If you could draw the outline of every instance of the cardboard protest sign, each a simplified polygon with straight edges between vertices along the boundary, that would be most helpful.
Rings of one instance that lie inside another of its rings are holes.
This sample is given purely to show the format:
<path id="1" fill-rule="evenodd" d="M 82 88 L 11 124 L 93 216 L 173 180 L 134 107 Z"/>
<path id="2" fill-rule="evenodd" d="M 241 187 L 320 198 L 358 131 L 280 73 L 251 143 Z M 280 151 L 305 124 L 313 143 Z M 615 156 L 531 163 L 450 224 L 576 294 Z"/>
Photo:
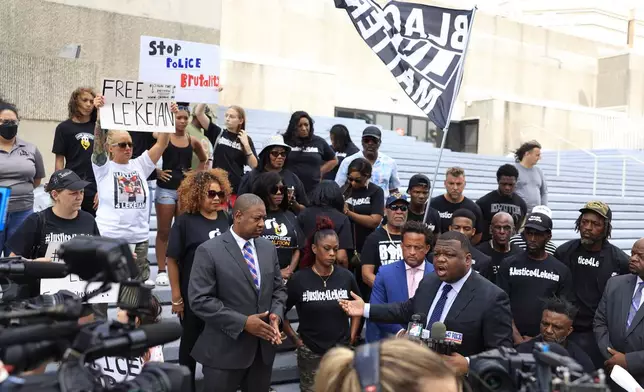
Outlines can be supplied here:
<path id="1" fill-rule="evenodd" d="M 171 104 L 175 99 L 175 86 L 137 81 L 103 78 L 101 93 L 105 98 L 105 104 L 100 111 L 100 121 L 103 129 L 110 129 L 130 131 L 160 132 L 175 133 L 175 122 L 174 115 L 171 110 Z"/>
<path id="2" fill-rule="evenodd" d="M 170 84 L 177 86 L 176 99 L 179 102 L 204 103 L 218 103 L 219 97 L 218 87 L 220 86 L 220 48 L 216 45 L 146 36 L 141 36 L 140 47 L 139 80 L 156 83 Z"/>
<path id="3" fill-rule="evenodd" d="M 72 292 L 80 297 L 84 296 L 87 283 L 87 281 L 80 279 L 76 274 L 71 274 L 66 277 L 55 279 L 41 279 L 41 294 L 53 294 L 61 290 L 67 290 Z M 110 290 L 93 298 L 88 301 L 90 303 L 117 303 L 120 285 L 112 282 Z M 58 254 L 58 250 L 62 242 L 49 242 L 45 256 L 47 258 L 51 258 L 52 262 L 63 263 Z M 97 289 L 103 284 L 99 282 L 91 283 L 87 289 L 87 293 Z"/>

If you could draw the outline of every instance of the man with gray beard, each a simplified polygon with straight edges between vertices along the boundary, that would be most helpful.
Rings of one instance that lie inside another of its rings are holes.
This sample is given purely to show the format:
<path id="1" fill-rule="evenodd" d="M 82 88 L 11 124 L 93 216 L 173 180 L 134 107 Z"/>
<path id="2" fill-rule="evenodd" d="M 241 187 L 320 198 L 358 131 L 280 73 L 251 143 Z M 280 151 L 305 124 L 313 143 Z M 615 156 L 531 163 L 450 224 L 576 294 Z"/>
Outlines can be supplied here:
<path id="1" fill-rule="evenodd" d="M 612 276 L 627 274 L 629 257 L 617 247 L 609 243 L 612 226 L 612 211 L 606 203 L 599 201 L 590 201 L 579 210 L 581 214 L 575 223 L 575 230 L 580 233 L 580 239 L 568 241 L 557 248 L 554 256 L 563 263 L 568 266 L 571 271 L 573 283 L 573 291 L 579 312 L 573 323 L 574 332 L 569 337 L 589 354 L 596 368 L 603 366 L 604 359 L 599 350 L 593 332 L 593 319 L 608 280 Z"/>
<path id="2" fill-rule="evenodd" d="M 519 247 L 509 242 L 515 231 L 515 228 L 513 216 L 506 212 L 498 212 L 493 217 L 489 228 L 491 239 L 477 245 L 477 249 L 491 258 L 490 269 L 492 270 L 488 272 L 489 278 L 492 282 L 496 282 L 496 275 L 502 260 L 506 258 L 522 251 Z"/>

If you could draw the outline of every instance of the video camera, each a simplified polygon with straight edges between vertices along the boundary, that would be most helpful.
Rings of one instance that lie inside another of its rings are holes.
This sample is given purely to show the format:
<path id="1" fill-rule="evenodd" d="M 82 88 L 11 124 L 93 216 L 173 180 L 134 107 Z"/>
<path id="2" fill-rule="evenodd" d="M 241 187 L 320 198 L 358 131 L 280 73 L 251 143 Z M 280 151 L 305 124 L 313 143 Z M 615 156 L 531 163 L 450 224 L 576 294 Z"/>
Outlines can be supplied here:
<path id="1" fill-rule="evenodd" d="M 112 385 L 91 362 L 99 358 L 113 356 L 124 357 L 140 357 L 150 348 L 179 339 L 183 330 L 177 322 L 165 322 L 135 327 L 136 317 L 144 315 L 152 298 L 152 287 L 135 280 L 138 271 L 128 244 L 122 241 L 100 237 L 78 236 L 60 246 L 58 253 L 64 263 L 32 262 L 19 258 L 0 259 L 0 277 L 6 281 L 15 276 L 34 278 L 61 278 L 71 273 L 86 281 L 85 293 L 80 296 L 68 291 L 11 302 L 3 297 L 1 303 L 5 310 L 0 312 L 0 324 L 6 326 L 0 334 L 0 392 L 9 391 L 127 391 L 131 390 L 177 392 L 190 389 L 190 372 L 186 367 L 162 363 L 148 363 L 134 379 Z M 78 320 L 82 315 L 84 303 L 111 289 L 112 284 L 120 284 L 117 306 L 128 312 L 128 322 L 124 324 L 114 321 L 97 321 L 79 326 Z M 61 361 L 57 373 L 20 377 L 19 373 L 36 368 L 48 361 Z M 88 286 L 99 283 L 99 287 L 88 293 Z"/>

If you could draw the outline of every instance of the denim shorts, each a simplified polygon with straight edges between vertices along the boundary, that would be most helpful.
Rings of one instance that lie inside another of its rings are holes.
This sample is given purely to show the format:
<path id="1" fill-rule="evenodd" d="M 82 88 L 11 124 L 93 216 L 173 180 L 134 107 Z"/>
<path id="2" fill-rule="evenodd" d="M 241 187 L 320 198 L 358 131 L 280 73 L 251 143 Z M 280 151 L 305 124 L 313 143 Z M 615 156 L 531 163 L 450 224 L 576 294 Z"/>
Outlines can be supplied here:
<path id="1" fill-rule="evenodd" d="M 169 189 L 161 188 L 157 186 L 155 193 L 155 203 L 160 204 L 169 205 L 173 205 L 177 203 L 178 197 L 177 190 L 173 190 Z"/>

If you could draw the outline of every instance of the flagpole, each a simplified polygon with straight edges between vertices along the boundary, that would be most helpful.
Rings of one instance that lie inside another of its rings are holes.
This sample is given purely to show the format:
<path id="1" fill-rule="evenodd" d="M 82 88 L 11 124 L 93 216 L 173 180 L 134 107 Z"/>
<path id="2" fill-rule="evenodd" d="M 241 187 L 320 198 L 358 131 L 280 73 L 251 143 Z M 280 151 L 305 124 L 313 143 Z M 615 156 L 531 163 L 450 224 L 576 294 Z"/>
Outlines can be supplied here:
<path id="1" fill-rule="evenodd" d="M 426 207 L 423 222 L 426 222 L 428 217 L 429 211 L 428 207 L 432 197 L 433 192 L 436 186 L 436 182 L 442 158 L 443 152 L 445 146 L 450 123 L 451 123 L 451 116 L 453 108 L 459 93 L 464 71 L 465 60 L 469 46 L 469 43 L 474 22 L 475 14 L 478 6 L 474 6 L 472 10 L 472 15 L 470 24 L 468 27 L 468 32 L 465 38 L 465 45 L 463 55 L 457 76 L 457 82 L 456 89 L 450 107 L 445 127 L 443 130 L 443 134 L 437 162 L 435 168 L 433 178 L 430 185 L 430 191 L 428 203 Z"/>

